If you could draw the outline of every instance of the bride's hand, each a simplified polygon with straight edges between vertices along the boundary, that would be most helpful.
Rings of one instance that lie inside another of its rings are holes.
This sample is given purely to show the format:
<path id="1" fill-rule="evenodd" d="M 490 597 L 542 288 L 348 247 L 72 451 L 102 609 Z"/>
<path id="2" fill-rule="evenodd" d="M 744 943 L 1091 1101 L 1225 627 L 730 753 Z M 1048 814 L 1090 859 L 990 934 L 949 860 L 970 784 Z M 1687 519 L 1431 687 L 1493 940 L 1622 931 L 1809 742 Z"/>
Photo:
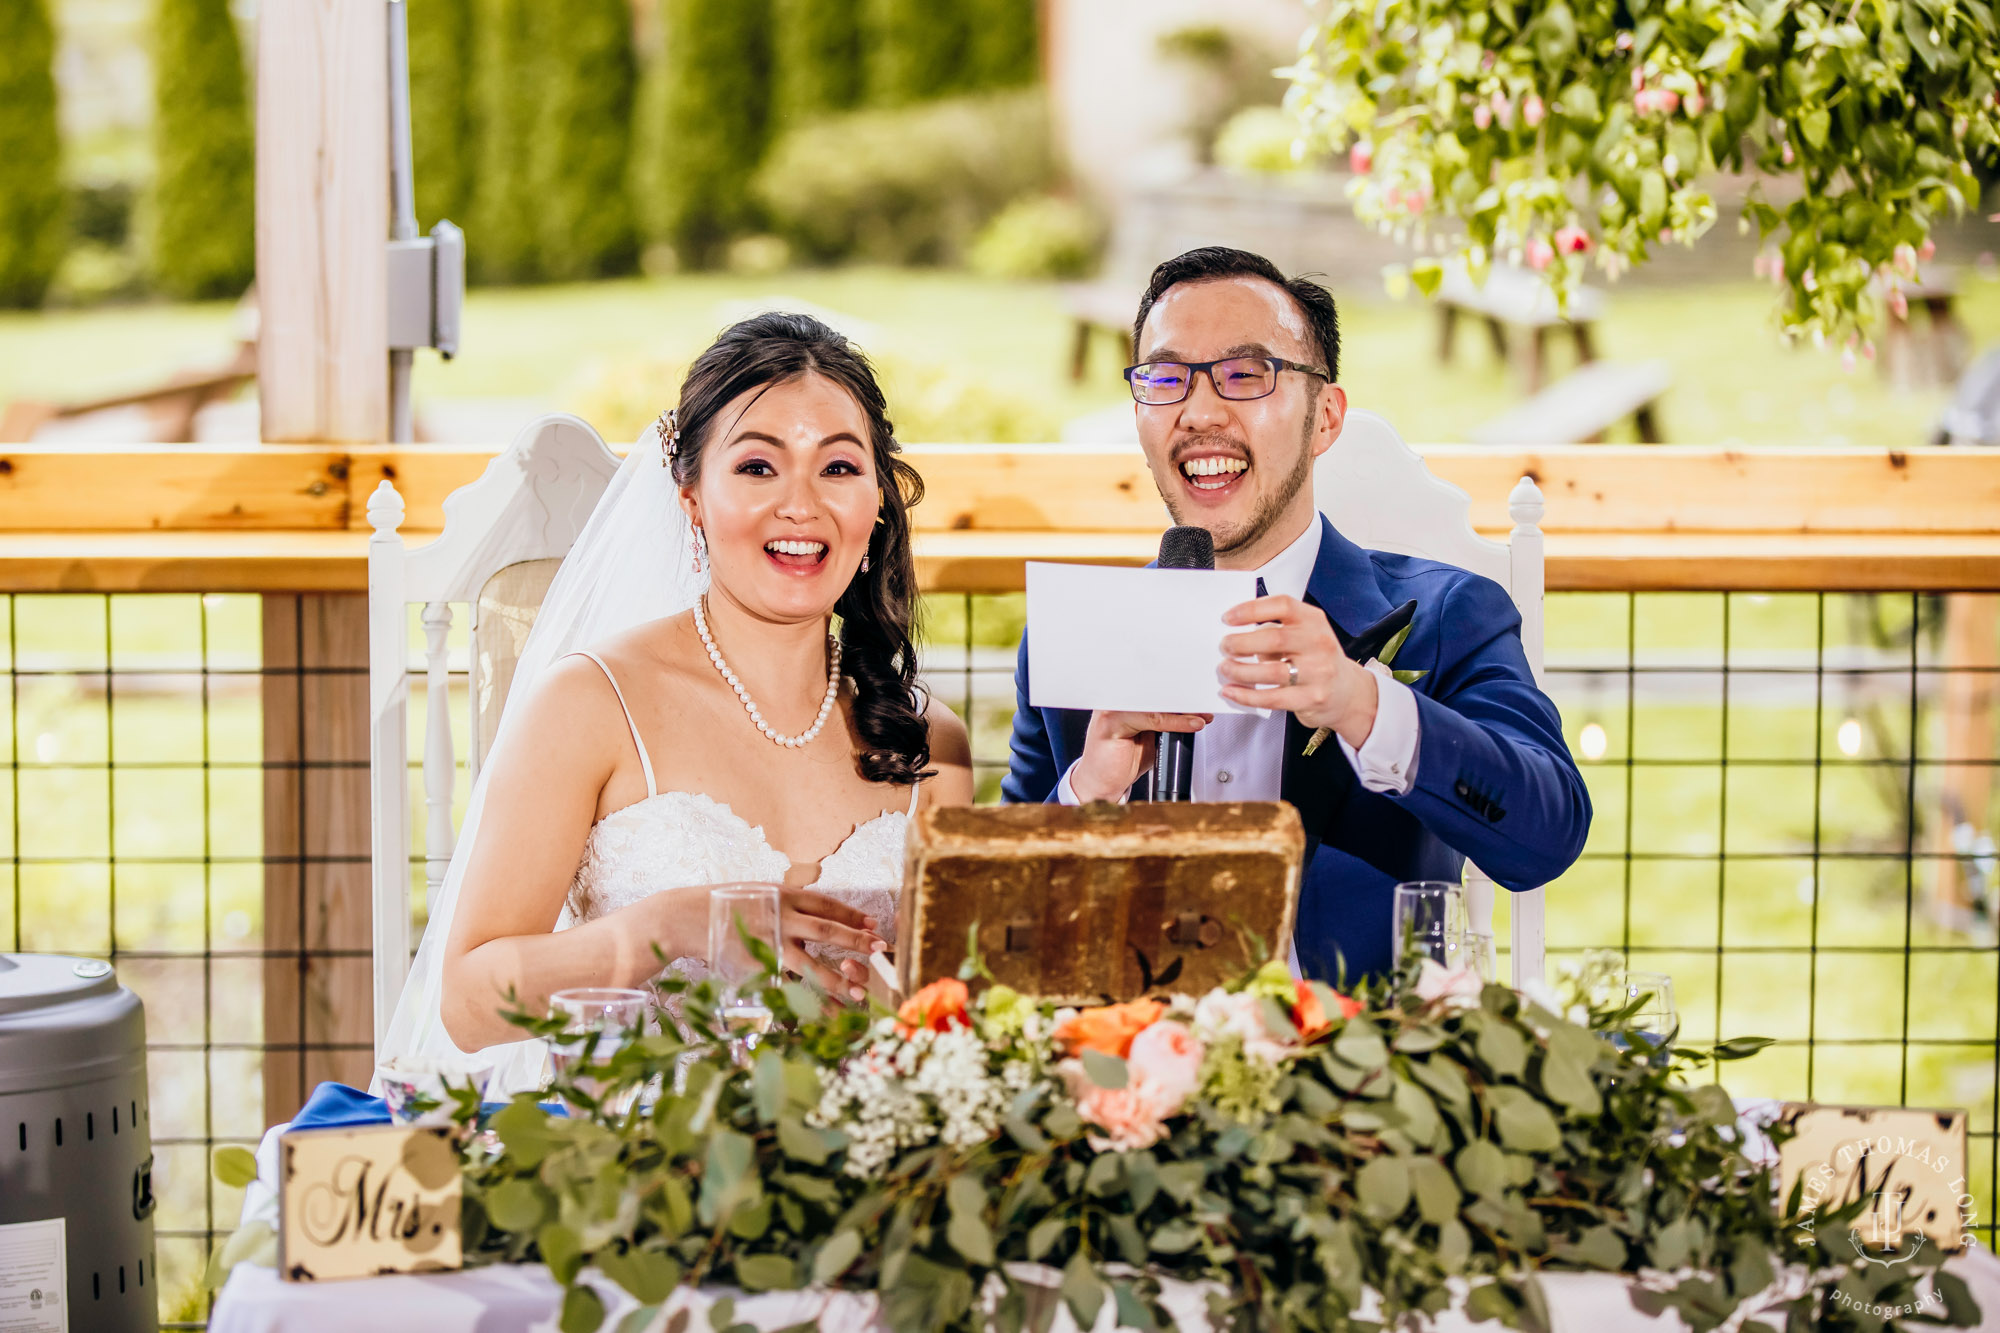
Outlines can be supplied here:
<path id="1" fill-rule="evenodd" d="M 847 1002 L 865 999 L 869 970 L 865 963 L 853 958 L 838 961 L 818 959 L 807 953 L 803 945 L 810 942 L 863 955 L 888 947 L 878 932 L 879 921 L 829 896 L 806 889 L 785 888 L 780 897 L 781 966 L 810 980 L 830 995 Z"/>

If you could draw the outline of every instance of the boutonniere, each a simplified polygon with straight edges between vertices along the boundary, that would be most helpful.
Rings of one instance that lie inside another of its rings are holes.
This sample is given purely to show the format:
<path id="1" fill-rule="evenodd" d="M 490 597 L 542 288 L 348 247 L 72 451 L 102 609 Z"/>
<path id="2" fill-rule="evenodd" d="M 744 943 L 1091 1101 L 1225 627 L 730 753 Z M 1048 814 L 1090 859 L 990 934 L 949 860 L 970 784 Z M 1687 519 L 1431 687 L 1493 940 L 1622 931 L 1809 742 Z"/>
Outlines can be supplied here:
<path id="1" fill-rule="evenodd" d="M 1365 664 L 1370 661 L 1378 661 L 1386 667 L 1391 667 L 1391 676 L 1399 682 L 1409 686 L 1426 675 L 1426 671 L 1394 669 L 1392 664 L 1397 653 L 1408 637 L 1413 627 L 1416 602 L 1412 600 L 1395 609 L 1380 622 L 1350 639 L 1343 637 L 1342 645 L 1352 658 Z M 1302 752 L 1302 757 L 1311 757 L 1332 733 L 1332 727 L 1323 727 L 1316 729 Z M 1372 641 L 1378 641 L 1386 633 L 1387 639 L 1371 652 Z"/>

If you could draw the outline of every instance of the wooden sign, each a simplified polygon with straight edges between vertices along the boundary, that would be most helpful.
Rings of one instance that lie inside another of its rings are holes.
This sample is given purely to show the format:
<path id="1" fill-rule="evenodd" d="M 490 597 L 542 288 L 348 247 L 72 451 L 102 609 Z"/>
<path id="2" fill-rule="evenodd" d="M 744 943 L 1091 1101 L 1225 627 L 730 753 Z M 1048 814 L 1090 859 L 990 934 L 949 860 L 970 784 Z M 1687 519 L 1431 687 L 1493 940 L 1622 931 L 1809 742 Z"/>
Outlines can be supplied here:
<path id="1" fill-rule="evenodd" d="M 1786 1103 L 1776 1119 L 1796 1132 L 1780 1149 L 1781 1198 L 1789 1199 L 1794 1181 L 1801 1182 L 1801 1206 L 1809 1231 L 1817 1218 L 1861 1198 L 1868 1204 L 1844 1237 L 1820 1234 L 1817 1240 L 1837 1253 L 1843 1238 L 1861 1256 L 1882 1265 L 1906 1262 L 1927 1246 L 1957 1254 L 1971 1244 L 1967 1117 L 1965 1111 Z"/>
<path id="2" fill-rule="evenodd" d="M 303 1130 L 285 1134 L 280 1141 L 279 1271 L 286 1281 L 310 1281 L 381 1274 L 455 1270 L 462 1266 L 461 1222 L 462 1178 L 450 1128 L 385 1126 Z"/>
<path id="3" fill-rule="evenodd" d="M 913 822 L 897 932 L 900 984 L 906 995 L 939 976 L 956 975 L 975 924 L 979 949 L 995 980 L 1027 994 L 1074 1004 L 1118 1000 L 1169 989 L 1197 995 L 1257 964 L 1256 939 L 1268 950 L 1283 950 L 1294 926 L 1305 840 L 1298 812 L 1286 803 L 1138 803 L 1068 807 L 1051 804 L 926 809 Z"/>

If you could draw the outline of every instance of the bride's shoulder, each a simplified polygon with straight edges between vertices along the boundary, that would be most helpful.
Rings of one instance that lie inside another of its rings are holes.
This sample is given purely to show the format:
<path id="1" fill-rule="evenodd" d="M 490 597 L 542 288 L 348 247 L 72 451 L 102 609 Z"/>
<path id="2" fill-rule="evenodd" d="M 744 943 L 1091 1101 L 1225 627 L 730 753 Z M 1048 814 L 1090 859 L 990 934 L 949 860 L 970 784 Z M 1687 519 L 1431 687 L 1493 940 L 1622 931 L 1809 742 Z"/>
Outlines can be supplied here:
<path id="1" fill-rule="evenodd" d="M 946 791 L 942 789 L 938 793 L 946 804 L 963 804 L 971 801 L 970 775 L 972 762 L 967 724 L 950 708 L 932 695 L 926 702 L 924 717 L 928 733 L 930 766 L 945 780 Z M 962 786 L 963 796 L 957 794 Z"/>

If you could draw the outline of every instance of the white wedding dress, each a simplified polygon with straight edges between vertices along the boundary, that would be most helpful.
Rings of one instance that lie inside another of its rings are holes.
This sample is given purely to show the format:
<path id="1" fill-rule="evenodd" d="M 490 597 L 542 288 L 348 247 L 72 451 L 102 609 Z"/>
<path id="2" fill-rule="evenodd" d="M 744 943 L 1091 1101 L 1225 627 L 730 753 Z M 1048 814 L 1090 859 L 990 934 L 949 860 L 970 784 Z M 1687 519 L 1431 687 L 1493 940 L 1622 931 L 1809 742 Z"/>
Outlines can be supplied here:
<path id="1" fill-rule="evenodd" d="M 610 681 L 625 716 L 646 782 L 647 797 L 607 815 L 591 827 L 557 930 L 611 914 L 664 889 L 737 882 L 782 883 L 793 867 L 788 857 L 770 845 L 762 829 L 704 793 L 658 789 L 650 758 L 616 678 L 600 657 L 585 651 Z M 886 810 L 856 827 L 821 863 L 813 889 L 877 919 L 878 933 L 894 948 L 894 928 L 903 870 L 907 823 L 916 806 L 917 789 L 913 787 L 908 811 Z M 704 959 L 684 957 L 672 960 L 669 969 L 694 981 L 709 975 Z M 851 953 L 808 944 L 808 951 L 820 957 L 853 957 Z"/>

